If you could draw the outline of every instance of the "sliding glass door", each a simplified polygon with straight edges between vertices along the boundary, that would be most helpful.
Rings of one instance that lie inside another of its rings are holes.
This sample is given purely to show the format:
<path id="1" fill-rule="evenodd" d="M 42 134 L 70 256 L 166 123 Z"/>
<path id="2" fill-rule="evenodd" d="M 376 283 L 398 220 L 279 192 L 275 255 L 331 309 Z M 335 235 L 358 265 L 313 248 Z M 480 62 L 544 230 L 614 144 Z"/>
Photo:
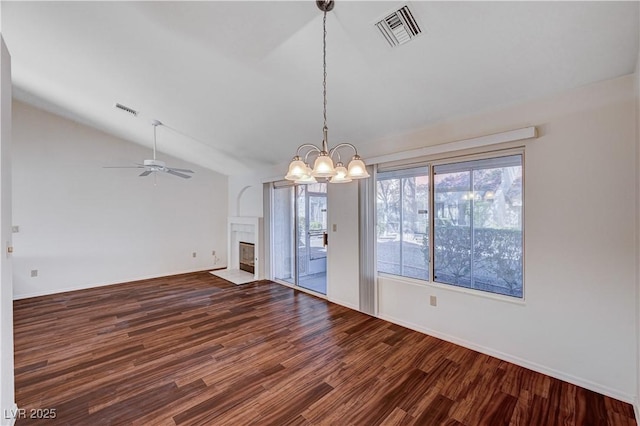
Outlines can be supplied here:
<path id="1" fill-rule="evenodd" d="M 327 204 L 326 183 L 317 183 L 309 185 L 287 185 L 274 187 L 272 201 L 272 247 L 273 279 L 279 280 L 326 295 L 326 267 L 327 247 L 326 243 L 327 227 Z"/>
<path id="2" fill-rule="evenodd" d="M 298 280 L 297 285 L 326 295 L 326 266 L 327 249 L 325 242 L 327 230 L 327 204 L 326 183 L 318 183 L 314 184 L 297 186 L 298 237 Z"/>

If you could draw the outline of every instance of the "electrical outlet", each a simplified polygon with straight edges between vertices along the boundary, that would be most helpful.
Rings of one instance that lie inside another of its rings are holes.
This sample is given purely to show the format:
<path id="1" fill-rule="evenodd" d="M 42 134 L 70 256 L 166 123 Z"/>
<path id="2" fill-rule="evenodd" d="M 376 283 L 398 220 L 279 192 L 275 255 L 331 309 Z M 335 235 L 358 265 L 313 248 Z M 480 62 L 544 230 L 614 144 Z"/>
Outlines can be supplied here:
<path id="1" fill-rule="evenodd" d="M 212 256 L 216 256 L 216 252 L 214 249 L 212 252 Z"/>
<path id="2" fill-rule="evenodd" d="M 31 270 L 31 277 L 37 277 L 38 275 L 38 270 Z"/>
<path id="3" fill-rule="evenodd" d="M 12 227 L 12 233 L 19 233 L 19 226 L 15 225 L 13 226 Z"/>
<path id="4" fill-rule="evenodd" d="M 431 295 L 430 298 L 430 305 L 433 306 L 437 306 L 437 297 L 433 295 Z"/>
<path id="5" fill-rule="evenodd" d="M 192 255 L 193 258 L 196 258 L 197 255 L 196 252 L 193 252 Z"/>

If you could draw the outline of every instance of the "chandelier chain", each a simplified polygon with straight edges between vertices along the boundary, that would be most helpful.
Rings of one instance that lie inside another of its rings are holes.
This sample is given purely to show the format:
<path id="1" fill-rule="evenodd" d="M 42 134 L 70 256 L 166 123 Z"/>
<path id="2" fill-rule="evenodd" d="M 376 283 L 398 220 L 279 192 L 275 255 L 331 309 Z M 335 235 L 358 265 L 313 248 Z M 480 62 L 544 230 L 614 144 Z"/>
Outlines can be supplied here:
<path id="1" fill-rule="evenodd" d="M 332 10 L 334 6 L 334 0 L 316 0 L 316 6 L 323 11 L 323 116 L 324 123 L 322 143 L 321 147 L 309 143 L 305 143 L 299 146 L 290 164 L 285 179 L 292 181 L 296 184 L 307 184 L 319 182 L 315 179 L 325 180 L 331 183 L 346 183 L 356 179 L 361 179 L 370 177 L 367 171 L 366 166 L 358 154 L 356 147 L 350 143 L 340 143 L 330 149 L 328 144 L 327 109 L 327 12 Z M 340 149 L 351 149 L 354 153 L 346 168 L 342 162 Z M 316 155 L 313 170 L 309 165 L 308 159 L 309 155 Z M 338 162 L 334 165 L 334 156 Z M 307 153 L 303 156 L 305 149 Z"/>
<path id="2" fill-rule="evenodd" d="M 327 82 L 326 84 L 327 76 L 326 48 L 326 39 L 327 33 L 326 26 L 327 12 L 328 11 L 324 10 L 323 25 L 323 113 L 324 121 L 323 134 L 326 134 L 327 126 Z"/>

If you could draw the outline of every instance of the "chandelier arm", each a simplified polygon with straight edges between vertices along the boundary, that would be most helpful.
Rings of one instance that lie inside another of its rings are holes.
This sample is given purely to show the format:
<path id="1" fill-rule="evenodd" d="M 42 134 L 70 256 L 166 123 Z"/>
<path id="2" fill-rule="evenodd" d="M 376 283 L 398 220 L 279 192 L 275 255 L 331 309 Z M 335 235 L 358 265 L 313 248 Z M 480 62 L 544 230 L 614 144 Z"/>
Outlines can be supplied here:
<path id="1" fill-rule="evenodd" d="M 304 157 L 304 162 L 305 164 L 309 164 L 308 160 L 309 156 L 309 155 L 314 153 L 318 155 L 320 155 L 321 151 L 317 149 L 313 150 L 308 150 Z"/>
<path id="2" fill-rule="evenodd" d="M 296 157 L 300 157 L 300 153 L 302 149 L 306 148 L 310 148 L 310 149 L 305 156 L 309 154 L 309 152 L 316 151 L 321 152 L 321 150 L 316 146 L 312 144 L 301 144 L 297 149 L 296 153 Z"/>
<path id="3" fill-rule="evenodd" d="M 345 147 L 349 147 L 353 149 L 354 151 L 354 155 L 358 156 L 357 155 L 357 150 L 355 146 L 349 143 L 340 143 L 334 147 L 329 151 L 329 155 L 333 158 L 333 154 L 336 153 L 339 148 Z"/>

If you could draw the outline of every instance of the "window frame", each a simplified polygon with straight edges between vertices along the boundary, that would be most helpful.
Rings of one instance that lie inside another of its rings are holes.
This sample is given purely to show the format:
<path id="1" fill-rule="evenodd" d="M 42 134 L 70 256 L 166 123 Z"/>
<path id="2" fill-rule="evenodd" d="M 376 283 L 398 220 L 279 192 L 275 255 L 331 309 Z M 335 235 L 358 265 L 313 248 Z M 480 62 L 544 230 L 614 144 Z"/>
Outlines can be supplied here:
<path id="1" fill-rule="evenodd" d="M 519 146 L 488 151 L 484 150 L 480 152 L 448 155 L 439 155 L 432 158 L 418 158 L 402 161 L 396 161 L 386 164 L 379 164 L 377 168 L 375 190 L 377 192 L 378 173 L 422 167 L 427 167 L 429 171 L 429 198 L 428 202 L 429 214 L 429 243 L 428 280 L 383 272 L 377 271 L 377 251 L 375 262 L 377 276 L 387 279 L 393 279 L 416 285 L 427 286 L 499 300 L 519 304 L 524 304 L 526 299 L 526 191 L 526 155 L 524 146 Z M 434 278 L 435 272 L 435 217 L 434 213 L 435 203 L 435 170 L 437 166 L 503 157 L 521 155 L 522 181 L 522 209 L 521 213 L 522 255 L 522 297 L 508 295 L 445 283 Z M 377 204 L 376 207 L 376 222 L 377 220 Z"/>

